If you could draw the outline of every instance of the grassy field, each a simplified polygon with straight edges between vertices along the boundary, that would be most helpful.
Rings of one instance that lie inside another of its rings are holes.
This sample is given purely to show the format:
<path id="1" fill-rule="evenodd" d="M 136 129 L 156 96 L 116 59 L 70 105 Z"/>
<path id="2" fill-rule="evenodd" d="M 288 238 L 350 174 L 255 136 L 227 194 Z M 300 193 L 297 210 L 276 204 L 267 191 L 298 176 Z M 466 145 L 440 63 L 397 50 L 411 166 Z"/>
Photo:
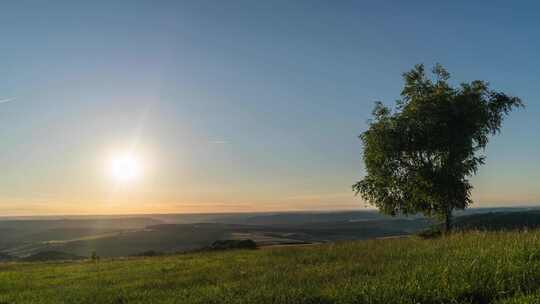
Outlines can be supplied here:
<path id="1" fill-rule="evenodd" d="M 58 263 L 16 263 L 0 264 L 0 303 L 389 303 L 540 303 L 540 231 L 523 233 L 510 232 L 457 234 L 450 237 L 431 240 L 411 238 L 348 242 L 313 246 L 266 249 L 249 251 L 208 252 L 159 257 Z"/>

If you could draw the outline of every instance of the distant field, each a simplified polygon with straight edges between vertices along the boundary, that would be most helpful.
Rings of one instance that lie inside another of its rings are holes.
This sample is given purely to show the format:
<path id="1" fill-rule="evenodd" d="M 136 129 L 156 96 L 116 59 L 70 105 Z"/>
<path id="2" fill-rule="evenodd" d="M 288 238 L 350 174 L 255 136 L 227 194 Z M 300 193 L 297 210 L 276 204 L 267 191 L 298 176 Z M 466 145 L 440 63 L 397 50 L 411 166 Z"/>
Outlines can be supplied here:
<path id="1" fill-rule="evenodd" d="M 59 263 L 14 263 L 0 264 L 0 303 L 256 303 L 479 303 L 540 303 L 540 231 L 523 233 L 511 232 L 495 232 L 459 234 L 446 238 L 431 240 L 411 238 L 359 241 L 299 247 L 288 247 L 249 251 L 207 252 L 159 257 Z"/>

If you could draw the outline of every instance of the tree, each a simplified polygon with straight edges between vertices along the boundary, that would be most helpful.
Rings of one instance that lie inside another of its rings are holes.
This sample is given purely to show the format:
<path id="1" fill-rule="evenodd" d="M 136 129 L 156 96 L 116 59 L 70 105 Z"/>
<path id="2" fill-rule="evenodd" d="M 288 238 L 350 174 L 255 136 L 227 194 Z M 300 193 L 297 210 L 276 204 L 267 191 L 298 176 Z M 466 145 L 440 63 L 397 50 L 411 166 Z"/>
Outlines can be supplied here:
<path id="1" fill-rule="evenodd" d="M 524 106 L 520 99 L 490 89 L 487 82 L 477 80 L 454 87 L 449 84 L 450 74 L 438 63 L 432 70 L 434 78 L 426 77 L 424 65 L 417 65 L 403 76 L 405 83 L 401 93 L 402 99 L 396 102 L 396 109 L 392 111 L 380 102 L 376 103 L 368 130 L 360 135 L 364 147 L 363 156 L 367 174 L 362 180 L 353 185 L 353 190 L 369 203 L 379 208 L 380 211 L 389 215 L 422 213 L 427 216 L 435 216 L 444 220 L 446 231 L 450 231 L 451 227 L 453 210 L 462 210 L 472 204 L 471 194 L 472 186 L 468 178 L 476 173 L 480 165 L 484 164 L 485 157 L 482 153 L 485 149 L 491 136 L 500 132 L 503 120 L 512 109 Z"/>

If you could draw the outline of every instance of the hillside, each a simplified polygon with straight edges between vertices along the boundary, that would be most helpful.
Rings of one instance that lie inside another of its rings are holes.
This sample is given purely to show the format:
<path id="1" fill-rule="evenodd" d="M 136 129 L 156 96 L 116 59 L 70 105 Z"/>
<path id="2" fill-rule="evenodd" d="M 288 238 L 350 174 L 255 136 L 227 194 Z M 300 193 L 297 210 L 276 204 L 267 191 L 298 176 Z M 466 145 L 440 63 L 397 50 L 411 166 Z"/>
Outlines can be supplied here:
<path id="1" fill-rule="evenodd" d="M 500 303 L 538 303 L 540 299 L 540 231 L 524 233 L 500 232 L 458 234 L 447 238 L 428 240 L 413 238 L 358 241 L 309 246 L 262 249 L 258 250 L 207 252 L 147 258 L 103 259 L 98 262 L 87 261 L 63 263 L 0 263 L 0 303 Z"/>
<path id="2" fill-rule="evenodd" d="M 498 212 L 493 212 L 481 213 L 463 216 L 456 218 L 455 227 L 462 230 L 512 230 L 531 229 L 540 227 L 540 211 L 536 210 L 526 210 L 528 211 Z"/>

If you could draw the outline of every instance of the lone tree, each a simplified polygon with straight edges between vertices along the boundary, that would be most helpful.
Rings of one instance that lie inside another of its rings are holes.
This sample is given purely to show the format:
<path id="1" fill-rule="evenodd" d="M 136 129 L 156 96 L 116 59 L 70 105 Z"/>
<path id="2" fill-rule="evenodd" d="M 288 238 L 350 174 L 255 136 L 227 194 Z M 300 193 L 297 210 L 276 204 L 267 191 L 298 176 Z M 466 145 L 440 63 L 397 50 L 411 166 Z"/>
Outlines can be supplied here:
<path id="1" fill-rule="evenodd" d="M 371 204 L 379 208 L 381 212 L 392 215 L 422 213 L 427 216 L 436 216 L 445 222 L 446 231 L 450 231 L 451 227 L 453 209 L 463 210 L 472 203 L 470 194 L 472 187 L 468 178 L 476 173 L 480 165 L 484 164 L 485 156 L 481 153 L 486 147 L 490 136 L 500 132 L 503 119 L 512 109 L 524 106 L 520 99 L 490 89 L 487 82 L 477 80 L 454 87 L 447 83 L 451 75 L 438 63 L 432 70 L 434 78 L 426 77 L 424 65 L 416 65 L 411 71 L 403 74 L 405 85 L 401 93 L 402 99 L 396 102 L 396 109 L 392 111 L 380 102 L 376 103 L 373 113 L 374 119 L 370 121 L 369 129 L 360 135 L 364 148 L 363 158 L 367 172 L 365 178 L 353 185 L 353 190 Z"/>

